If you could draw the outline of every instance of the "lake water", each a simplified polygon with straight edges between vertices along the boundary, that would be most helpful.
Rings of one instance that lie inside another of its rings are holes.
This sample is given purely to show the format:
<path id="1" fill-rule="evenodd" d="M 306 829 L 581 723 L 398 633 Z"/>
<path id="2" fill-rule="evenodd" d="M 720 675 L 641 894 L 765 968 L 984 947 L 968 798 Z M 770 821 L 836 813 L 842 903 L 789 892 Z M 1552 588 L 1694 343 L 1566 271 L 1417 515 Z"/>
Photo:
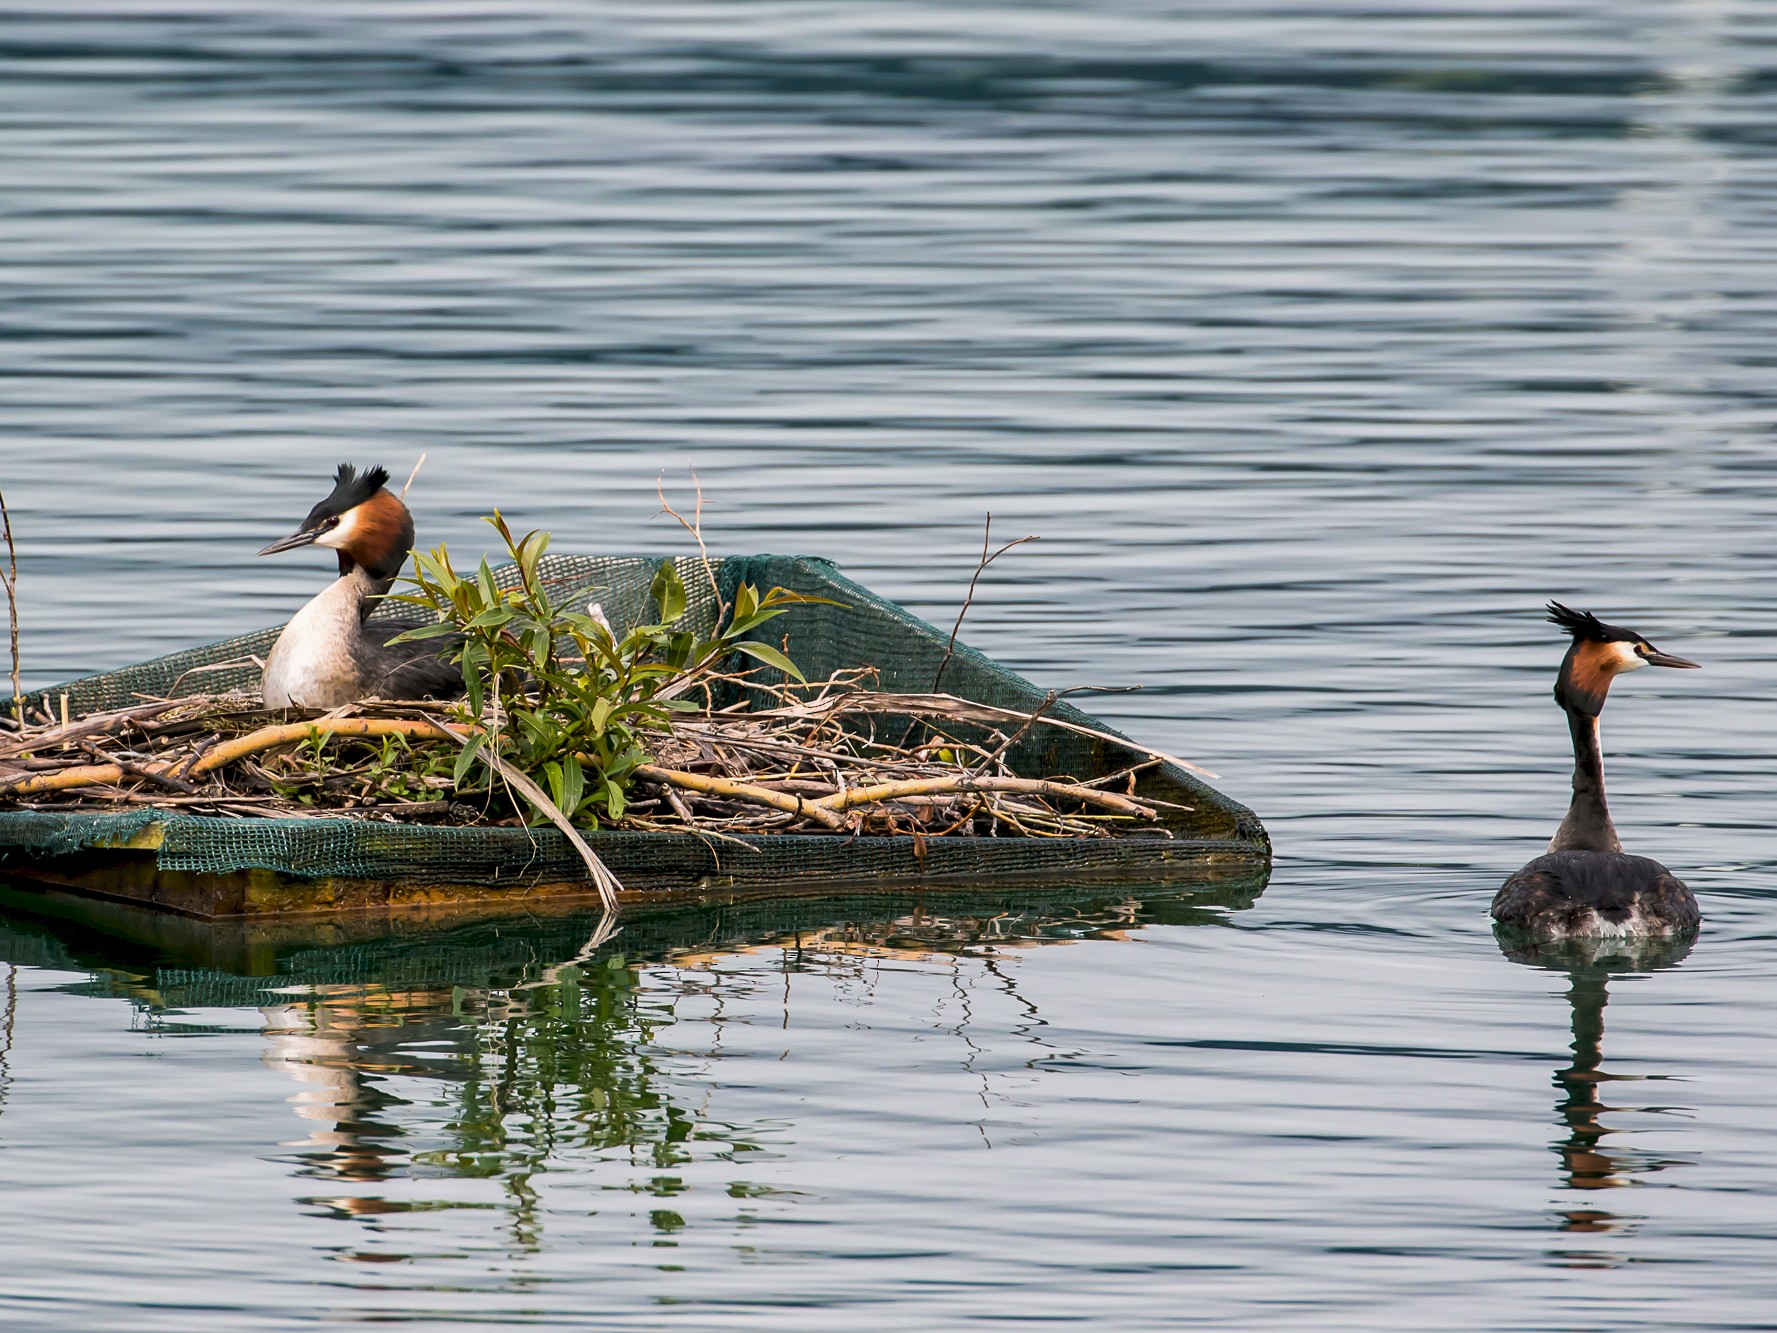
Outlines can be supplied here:
<path id="1" fill-rule="evenodd" d="M 15 917 L 0 936 L 0 1322 L 22 1329 L 240 1332 L 390 1322 L 439 1327 L 827 1330 L 1083 1325 L 1098 1329 L 1755 1329 L 1777 1321 L 1777 1033 L 1773 1027 L 1777 566 L 1777 10 L 1757 0 L 985 3 L 138 5 L 121 0 L 0 21 L 0 479 L 18 531 L 26 684 L 40 684 L 277 622 L 327 578 L 319 556 L 252 557 L 304 515 L 340 458 L 410 469 L 422 539 L 477 553 L 491 505 L 581 551 L 681 551 L 653 496 L 703 486 L 714 549 L 814 552 L 935 621 L 953 617 L 991 510 L 997 534 L 1040 534 L 986 577 L 965 637 L 1045 685 L 1141 685 L 1091 706 L 1148 741 L 1203 762 L 1266 820 L 1278 852 L 1270 882 L 1195 894 L 1049 890 L 635 919 L 606 950 L 572 964 L 588 923 L 570 917 L 243 955 L 223 937 L 138 945 Z M 1547 692 L 1563 645 L 1537 609 L 1550 595 L 1597 611 L 1706 668 L 1630 677 L 1604 717 L 1615 814 L 1626 841 L 1697 887 L 1707 920 L 1689 955 L 1526 966 L 1495 945 L 1485 908 L 1501 877 L 1541 848 L 1565 806 L 1569 742 Z"/>

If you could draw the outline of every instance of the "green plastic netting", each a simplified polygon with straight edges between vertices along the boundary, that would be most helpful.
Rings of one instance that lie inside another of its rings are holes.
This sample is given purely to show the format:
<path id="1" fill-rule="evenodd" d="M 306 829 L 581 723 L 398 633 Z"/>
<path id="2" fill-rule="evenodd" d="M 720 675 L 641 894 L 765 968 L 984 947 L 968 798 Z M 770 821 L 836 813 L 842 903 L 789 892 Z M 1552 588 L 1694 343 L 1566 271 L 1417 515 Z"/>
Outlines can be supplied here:
<path id="1" fill-rule="evenodd" d="M 1251 811 L 1169 763 L 1141 774 L 1135 792 L 1194 807 L 1165 815 L 1171 838 L 1149 835 L 1109 839 L 941 838 L 764 835 L 720 842 L 686 834 L 596 831 L 587 840 L 630 889 L 745 887 L 881 880 L 1042 878 L 1108 872 L 1177 874 L 1208 856 L 1268 859 L 1269 839 Z M 0 874 L 17 858 L 67 857 L 122 843 L 152 822 L 163 826 L 157 868 L 217 874 L 263 869 L 303 878 L 333 877 L 504 888 L 585 881 L 584 867 L 560 833 L 546 829 L 411 826 L 341 818 L 227 819 L 143 808 L 92 814 L 0 809 Z M 709 570 L 725 600 L 742 581 L 828 597 L 841 605 L 799 605 L 771 625 L 772 637 L 787 633 L 792 655 L 811 680 L 865 664 L 878 669 L 883 690 L 929 692 L 949 636 L 846 578 L 828 561 L 806 557 L 759 555 L 711 560 Z M 125 707 L 141 698 L 256 686 L 257 665 L 280 631 L 276 627 L 36 692 L 27 706 L 59 705 L 63 693 L 73 714 Z M 564 598 L 599 602 L 619 633 L 644 619 L 658 558 L 550 555 L 540 572 Z M 1039 725 L 1007 755 L 1014 771 L 1031 776 L 1068 774 L 1081 779 L 1117 771 L 1145 757 L 1121 745 Z M 944 672 L 943 691 L 987 704 L 1031 710 L 1043 702 L 1046 692 L 960 643 Z M 717 596 L 699 561 L 681 561 L 692 616 L 709 624 Z M 1047 715 L 1104 730 L 1103 725 L 1061 701 Z M 517 575 L 509 566 L 496 574 L 508 587 Z"/>

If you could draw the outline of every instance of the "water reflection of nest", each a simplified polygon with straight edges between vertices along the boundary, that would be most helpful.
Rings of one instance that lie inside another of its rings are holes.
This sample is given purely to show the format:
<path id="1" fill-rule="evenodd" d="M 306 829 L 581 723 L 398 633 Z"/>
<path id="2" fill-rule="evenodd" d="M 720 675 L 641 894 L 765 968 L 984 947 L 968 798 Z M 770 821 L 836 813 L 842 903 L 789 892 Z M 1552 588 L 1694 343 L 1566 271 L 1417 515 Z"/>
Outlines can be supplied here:
<path id="1" fill-rule="evenodd" d="M 219 944 L 214 929 L 186 933 L 137 908 L 71 899 L 55 921 L 34 927 L 23 918 L 41 899 L 0 899 L 22 915 L 0 922 L 0 959 L 89 973 L 85 993 L 128 999 L 151 1030 L 193 1031 L 192 1009 L 249 1007 L 262 1013 L 263 1062 L 297 1084 L 291 1102 L 305 1136 L 282 1145 L 297 1173 L 346 1187 L 302 1200 L 323 1214 L 376 1226 L 378 1217 L 416 1207 L 492 1207 L 464 1201 L 420 1205 L 383 1196 L 387 1182 L 417 1175 L 517 1178 L 546 1165 L 559 1142 L 641 1152 L 665 1168 L 684 1156 L 689 1135 L 753 1152 L 779 1130 L 715 1123 L 659 1071 L 653 1034 L 674 1022 L 674 997 L 657 986 L 663 964 L 696 993 L 724 957 L 780 951 L 785 971 L 818 970 L 841 976 L 873 957 L 919 958 L 942 964 L 973 958 L 1031 1015 L 1034 1009 L 996 968 L 999 954 L 1038 945 L 1117 938 L 1148 925 L 1218 924 L 1252 904 L 1266 887 L 1266 870 L 1242 864 L 1195 888 L 1055 884 L 968 891 L 889 889 L 870 895 L 682 909 L 625 919 L 617 936 L 601 939 L 596 913 L 463 925 L 316 947 L 284 925 Z M 529 1234 L 541 1223 L 521 1190 L 513 1196 L 514 1225 Z M 443 1097 L 452 1107 L 442 1123 L 409 1110 Z M 416 1080 L 432 1089 L 416 1100 L 409 1088 Z"/>

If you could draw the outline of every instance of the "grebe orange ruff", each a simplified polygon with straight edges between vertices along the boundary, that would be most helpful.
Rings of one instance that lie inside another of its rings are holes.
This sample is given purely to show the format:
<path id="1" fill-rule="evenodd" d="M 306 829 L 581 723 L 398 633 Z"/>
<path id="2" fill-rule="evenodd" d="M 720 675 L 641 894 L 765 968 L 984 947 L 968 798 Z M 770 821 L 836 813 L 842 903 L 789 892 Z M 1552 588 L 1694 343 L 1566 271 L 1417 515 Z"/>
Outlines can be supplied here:
<path id="1" fill-rule="evenodd" d="M 261 556 L 309 545 L 331 548 L 338 557 L 339 577 L 291 618 L 267 658 L 261 684 L 269 708 L 327 709 L 370 696 L 398 699 L 449 696 L 463 692 L 462 676 L 438 640 L 391 644 L 387 640 L 420 622 L 384 620 L 369 625 L 366 620 L 392 586 L 414 544 L 414 525 L 406 505 L 385 487 L 389 475 L 383 467 L 372 467 L 360 476 L 351 464 L 340 464 L 333 491 L 312 509 L 298 531 L 261 549 Z"/>
<path id="2" fill-rule="evenodd" d="M 1503 926 L 1538 939 L 1669 936 L 1695 929 L 1701 919 L 1696 899 L 1687 886 L 1655 860 L 1624 854 L 1606 805 L 1598 721 L 1613 677 L 1648 665 L 1692 669 L 1699 664 L 1658 651 L 1637 632 L 1601 623 L 1596 617 L 1550 602 L 1549 620 L 1565 629 L 1573 638 L 1558 674 L 1553 696 L 1567 714 L 1576 758 L 1571 807 L 1546 852 L 1512 875 L 1496 894 L 1491 915 Z"/>

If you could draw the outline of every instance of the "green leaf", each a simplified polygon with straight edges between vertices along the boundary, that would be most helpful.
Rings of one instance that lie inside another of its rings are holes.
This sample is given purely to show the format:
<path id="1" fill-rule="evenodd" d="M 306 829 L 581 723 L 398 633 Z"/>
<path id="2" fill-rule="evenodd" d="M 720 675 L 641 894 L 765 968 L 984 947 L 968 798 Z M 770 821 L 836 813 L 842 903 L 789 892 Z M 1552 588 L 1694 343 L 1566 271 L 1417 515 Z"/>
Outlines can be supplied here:
<path id="1" fill-rule="evenodd" d="M 547 752 L 556 748 L 562 733 L 547 718 L 530 709 L 518 709 L 513 711 L 513 715 L 522 729 L 539 748 Z"/>
<path id="2" fill-rule="evenodd" d="M 592 704 L 587 718 L 592 733 L 596 736 L 602 735 L 612 715 L 614 706 L 613 700 L 608 697 L 598 697 Z"/>
<path id="3" fill-rule="evenodd" d="M 470 768 L 488 738 L 486 733 L 477 733 L 471 737 L 467 744 L 459 751 L 453 766 L 453 785 L 461 787 Z"/>
<path id="4" fill-rule="evenodd" d="M 786 612 L 788 607 L 777 607 L 758 610 L 744 619 L 736 619 L 726 628 L 725 637 L 732 638 L 737 637 Z"/>
<path id="5" fill-rule="evenodd" d="M 684 632 L 671 636 L 665 648 L 664 658 L 675 670 L 682 670 L 697 660 L 696 655 L 701 646 L 697 636 L 688 632 Z"/>
<path id="6" fill-rule="evenodd" d="M 558 783 L 552 785 L 551 790 L 558 808 L 572 821 L 583 799 L 585 781 L 583 768 L 576 757 L 569 755 L 564 757 L 559 766 L 551 765 L 558 772 Z"/>
<path id="7" fill-rule="evenodd" d="M 670 626 L 684 615 L 688 603 L 683 582 L 673 561 L 667 560 L 662 562 L 651 585 L 650 596 L 659 609 L 659 617 L 663 626 Z"/>
<path id="8" fill-rule="evenodd" d="M 847 605 L 834 599 L 808 594 L 798 593 L 775 585 L 758 603 L 751 613 L 743 614 L 741 600 L 737 593 L 735 614 L 725 632 L 730 637 L 739 636 L 775 617 L 795 605 L 821 604 L 843 607 Z"/>
<path id="9" fill-rule="evenodd" d="M 405 631 L 386 641 L 391 644 L 438 638 L 457 633 L 457 626 L 448 621 L 442 621 L 435 624 L 416 627 Z"/>
<path id="10" fill-rule="evenodd" d="M 479 718 L 484 709 L 484 677 L 489 665 L 487 651 L 483 645 L 471 642 L 464 645 L 460 655 L 460 661 L 470 708 L 473 714 Z"/>
<path id="11" fill-rule="evenodd" d="M 429 553 L 415 551 L 414 558 L 416 573 L 424 579 L 428 578 L 448 595 L 459 581 L 449 562 L 445 547 L 441 546 Z"/>
<path id="12" fill-rule="evenodd" d="M 736 592 L 731 623 L 736 625 L 753 616 L 758 609 L 758 597 L 757 590 L 753 585 L 742 583 Z"/>
<path id="13" fill-rule="evenodd" d="M 777 649 L 765 644 L 754 641 L 745 641 L 732 644 L 733 651 L 743 653 L 779 670 L 801 683 L 806 683 L 804 676 L 791 660 Z"/>
<path id="14" fill-rule="evenodd" d="M 778 606 L 809 604 L 819 604 L 830 605 L 845 608 L 848 604 L 833 599 L 810 594 L 799 593 L 779 586 L 774 586 L 762 601 L 761 606 L 767 608 Z"/>
<path id="15" fill-rule="evenodd" d="M 552 637 L 548 629 L 542 626 L 533 626 L 521 631 L 521 639 L 532 664 L 539 672 L 549 668 L 553 644 Z"/>
<path id="16" fill-rule="evenodd" d="M 517 561 L 527 583 L 534 583 L 538 564 L 551 539 L 551 533 L 533 529 L 520 543 L 517 553 Z"/>
<path id="17" fill-rule="evenodd" d="M 483 521 L 489 524 L 498 532 L 509 551 L 513 549 L 514 541 L 509 526 L 497 506 L 491 515 L 484 517 Z"/>
<path id="18" fill-rule="evenodd" d="M 475 616 L 463 629 L 470 631 L 486 628 L 500 628 L 514 619 L 519 614 L 507 606 L 502 605 L 488 609 Z"/>

